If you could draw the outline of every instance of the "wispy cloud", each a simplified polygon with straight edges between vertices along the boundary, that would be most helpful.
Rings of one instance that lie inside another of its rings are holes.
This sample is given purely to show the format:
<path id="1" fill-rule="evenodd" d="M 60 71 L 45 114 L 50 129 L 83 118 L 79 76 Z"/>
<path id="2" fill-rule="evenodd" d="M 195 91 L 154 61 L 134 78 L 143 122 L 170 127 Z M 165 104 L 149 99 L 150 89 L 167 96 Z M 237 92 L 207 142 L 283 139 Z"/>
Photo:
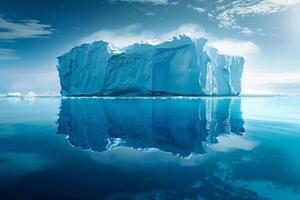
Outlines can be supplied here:
<path id="1" fill-rule="evenodd" d="M 46 24 L 42 24 L 37 20 L 31 20 L 33 19 L 28 20 L 14 21 L 6 19 L 0 16 L 0 40 L 12 40 L 26 38 L 31 38 L 46 37 L 52 34 L 53 30 L 51 26 Z"/>
<path id="2" fill-rule="evenodd" d="M 151 11 L 143 8 L 138 8 L 141 12 L 145 14 L 145 16 L 154 16 L 155 15 L 154 12 Z"/>
<path id="3" fill-rule="evenodd" d="M 187 7 L 193 10 L 199 14 L 201 14 L 205 13 L 206 9 L 201 7 L 197 7 L 190 4 L 188 4 Z"/>
<path id="4" fill-rule="evenodd" d="M 49 25 L 40 23 L 38 20 L 31 20 L 33 19 L 16 21 L 6 19 L 2 16 L 0 16 L 0 41 L 8 41 L 20 39 L 35 38 L 47 37 L 53 33 L 53 28 Z M 15 50 L 14 49 L 4 48 L 0 48 L 0 60 L 14 60 L 19 58 L 16 54 Z"/>
<path id="5" fill-rule="evenodd" d="M 129 2 L 144 3 L 150 3 L 154 5 L 166 5 L 171 3 L 173 3 L 168 1 L 170 0 L 118 0 L 120 1 Z M 117 0 L 109 0 L 112 1 L 119 1 Z"/>
<path id="6" fill-rule="evenodd" d="M 11 49 L 4 48 L 0 48 L 0 60 L 13 60 L 18 59 L 18 57 L 15 52 L 15 50 Z"/>
<path id="7" fill-rule="evenodd" d="M 300 5 L 300 0 L 258 0 L 254 1 L 248 0 L 237 0 L 228 4 L 218 5 L 216 9 L 219 12 L 216 15 L 216 19 L 218 22 L 219 27 L 230 28 L 237 30 L 241 33 L 248 35 L 258 34 L 262 33 L 260 29 L 255 29 L 245 26 L 241 26 L 238 21 L 242 18 L 249 16 L 262 15 L 266 15 L 283 11 L 294 6 Z"/>
<path id="8" fill-rule="evenodd" d="M 142 30 L 141 26 L 136 24 L 132 24 L 127 26 L 116 29 L 103 29 L 91 34 L 86 37 L 82 38 L 79 43 L 90 43 L 95 41 L 102 40 L 110 42 L 112 44 L 117 47 L 125 47 L 132 44 L 142 42 L 146 42 L 151 39 L 155 37 L 153 33 L 151 31 L 143 30 Z"/>

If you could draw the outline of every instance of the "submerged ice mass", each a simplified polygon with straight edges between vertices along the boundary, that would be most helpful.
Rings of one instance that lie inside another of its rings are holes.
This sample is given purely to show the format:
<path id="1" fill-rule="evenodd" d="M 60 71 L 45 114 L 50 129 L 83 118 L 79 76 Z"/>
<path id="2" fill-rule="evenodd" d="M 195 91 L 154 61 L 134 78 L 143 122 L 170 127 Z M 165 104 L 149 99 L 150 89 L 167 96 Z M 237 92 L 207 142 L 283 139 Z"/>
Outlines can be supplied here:
<path id="1" fill-rule="evenodd" d="M 86 44 L 73 48 L 70 52 L 58 57 L 58 69 L 61 86 L 61 94 L 65 96 L 85 96 L 100 95 L 98 96 L 121 95 L 127 96 L 140 95 L 238 95 L 241 91 L 241 79 L 244 62 L 244 58 L 239 56 L 229 56 L 218 53 L 217 49 L 206 45 L 207 40 L 203 38 L 197 39 L 193 39 L 187 36 L 180 36 L 170 41 L 166 41 L 156 45 L 148 44 L 135 44 L 119 50 L 113 49 L 109 43 L 102 41 L 98 41 L 91 44 Z"/>

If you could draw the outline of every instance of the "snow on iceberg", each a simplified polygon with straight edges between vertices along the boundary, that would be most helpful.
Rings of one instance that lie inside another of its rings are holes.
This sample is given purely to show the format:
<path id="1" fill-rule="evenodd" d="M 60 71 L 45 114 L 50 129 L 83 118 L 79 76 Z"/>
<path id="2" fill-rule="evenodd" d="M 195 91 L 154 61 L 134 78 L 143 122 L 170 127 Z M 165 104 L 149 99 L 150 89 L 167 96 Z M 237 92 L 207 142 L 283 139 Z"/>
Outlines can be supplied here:
<path id="1" fill-rule="evenodd" d="M 207 40 L 203 38 L 193 39 L 187 36 L 179 36 L 170 41 L 166 41 L 156 45 L 148 44 L 134 44 L 120 50 L 113 49 L 109 43 L 102 41 L 98 41 L 91 44 L 86 44 L 73 48 L 70 52 L 58 57 L 58 64 L 57 68 L 59 73 L 61 88 L 61 94 L 65 96 L 90 96 L 94 95 L 105 96 L 164 95 L 238 95 L 241 91 L 241 79 L 244 63 L 244 57 L 222 55 L 214 48 L 206 45 Z"/>

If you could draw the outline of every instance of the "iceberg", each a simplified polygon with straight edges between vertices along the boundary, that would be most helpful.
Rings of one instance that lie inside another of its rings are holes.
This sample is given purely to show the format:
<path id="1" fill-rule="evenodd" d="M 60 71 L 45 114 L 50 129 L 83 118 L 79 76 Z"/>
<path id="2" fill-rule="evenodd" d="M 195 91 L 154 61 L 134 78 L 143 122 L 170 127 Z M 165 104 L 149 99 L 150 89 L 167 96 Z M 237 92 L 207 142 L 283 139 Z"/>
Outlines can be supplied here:
<path id="1" fill-rule="evenodd" d="M 216 95 L 238 95 L 241 91 L 241 80 L 245 58 L 238 56 L 221 55 L 216 48 L 208 46 L 206 38 L 193 39 L 187 36 L 182 35 L 158 44 L 150 44 L 144 43 L 131 45 L 121 49 L 112 48 L 112 45 L 104 41 L 97 41 L 91 44 L 85 44 L 75 47 L 63 55 L 58 57 L 58 69 L 61 87 L 61 94 L 64 96 L 134 96 L 167 95 L 189 95 L 193 96 Z"/>

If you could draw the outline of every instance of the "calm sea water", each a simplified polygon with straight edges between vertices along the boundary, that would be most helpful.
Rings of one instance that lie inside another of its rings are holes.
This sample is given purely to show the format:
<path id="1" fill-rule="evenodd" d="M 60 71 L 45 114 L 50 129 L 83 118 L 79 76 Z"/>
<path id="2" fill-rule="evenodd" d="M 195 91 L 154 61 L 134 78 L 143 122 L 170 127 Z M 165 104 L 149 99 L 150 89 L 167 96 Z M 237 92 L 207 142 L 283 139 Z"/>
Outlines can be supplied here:
<path id="1" fill-rule="evenodd" d="M 296 97 L 244 97 L 242 98 L 199 98 L 131 99 L 72 98 L 65 99 L 51 98 L 28 100 L 8 98 L 0 98 L 0 200 L 15 199 L 174 199 L 300 199 L 300 98 Z"/>

